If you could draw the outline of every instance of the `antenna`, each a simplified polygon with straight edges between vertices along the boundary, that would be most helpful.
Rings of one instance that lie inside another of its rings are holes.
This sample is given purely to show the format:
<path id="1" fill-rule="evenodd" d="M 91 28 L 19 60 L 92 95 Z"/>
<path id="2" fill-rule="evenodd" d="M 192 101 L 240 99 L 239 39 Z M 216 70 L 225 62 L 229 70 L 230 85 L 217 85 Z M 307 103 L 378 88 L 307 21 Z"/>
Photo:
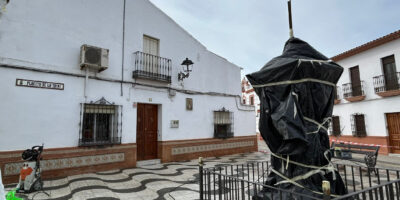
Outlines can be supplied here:
<path id="1" fill-rule="evenodd" d="M 289 22 L 289 34 L 290 38 L 294 37 L 293 31 L 292 20 L 291 5 L 291 0 L 288 0 L 288 6 Z"/>

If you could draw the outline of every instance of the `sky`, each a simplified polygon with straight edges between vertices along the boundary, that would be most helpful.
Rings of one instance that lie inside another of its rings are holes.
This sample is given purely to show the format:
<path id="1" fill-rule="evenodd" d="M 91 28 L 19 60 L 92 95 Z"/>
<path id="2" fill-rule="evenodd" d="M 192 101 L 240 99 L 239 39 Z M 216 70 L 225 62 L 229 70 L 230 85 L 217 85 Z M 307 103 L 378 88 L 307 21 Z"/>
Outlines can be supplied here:
<path id="1" fill-rule="evenodd" d="M 205 46 L 209 50 L 225 58 L 231 62 L 243 68 L 242 76 L 260 69 L 266 62 L 282 53 L 284 43 L 289 37 L 287 1 L 283 0 L 149 0 L 168 15 Z M 306 41 L 326 56 L 331 57 L 365 43 L 393 32 L 400 29 L 400 0 L 292 0 L 292 9 L 294 36 Z"/>

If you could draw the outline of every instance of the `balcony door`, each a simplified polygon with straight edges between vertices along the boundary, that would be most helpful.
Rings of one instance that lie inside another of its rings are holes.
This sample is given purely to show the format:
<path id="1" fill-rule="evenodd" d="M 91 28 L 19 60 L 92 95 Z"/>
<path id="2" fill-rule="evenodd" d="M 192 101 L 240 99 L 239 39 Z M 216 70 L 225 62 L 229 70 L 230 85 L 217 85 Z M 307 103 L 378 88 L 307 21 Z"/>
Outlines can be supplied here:
<path id="1" fill-rule="evenodd" d="M 352 86 L 352 96 L 362 96 L 362 89 L 360 77 L 359 68 L 360 67 L 357 66 L 350 68 L 351 88 Z"/>
<path id="2" fill-rule="evenodd" d="M 144 55 L 143 62 L 144 71 L 147 72 L 155 74 L 158 74 L 159 72 L 159 40 L 148 36 L 143 36 L 143 52 L 145 53 Z"/>
<path id="3" fill-rule="evenodd" d="M 394 55 L 390 56 L 383 58 L 382 59 L 383 70 L 385 81 L 386 90 L 395 90 L 399 89 L 398 79 L 396 69 Z"/>
<path id="4" fill-rule="evenodd" d="M 157 148 L 157 144 L 158 138 L 157 140 L 158 128 L 158 106 L 151 104 L 138 104 L 137 113 L 137 130 L 136 134 L 137 152 L 137 160 L 143 160 L 156 159 L 158 151 Z"/>

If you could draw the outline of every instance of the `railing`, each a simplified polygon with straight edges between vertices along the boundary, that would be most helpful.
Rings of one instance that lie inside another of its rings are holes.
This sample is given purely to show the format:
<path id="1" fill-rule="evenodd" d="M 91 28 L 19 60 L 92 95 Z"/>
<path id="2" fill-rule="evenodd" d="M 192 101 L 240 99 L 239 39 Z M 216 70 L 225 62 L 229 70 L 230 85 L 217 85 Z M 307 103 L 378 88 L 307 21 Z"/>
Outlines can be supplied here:
<path id="1" fill-rule="evenodd" d="M 159 56 L 154 55 L 138 51 L 134 53 L 134 59 L 135 57 L 134 65 L 133 78 L 140 78 L 156 80 L 171 83 L 171 59 L 159 57 Z"/>
<path id="2" fill-rule="evenodd" d="M 400 88 L 400 72 L 396 72 L 396 73 L 389 75 L 382 75 L 373 77 L 373 80 L 375 93 L 384 92 L 392 90 L 399 90 Z"/>
<path id="3" fill-rule="evenodd" d="M 79 146 L 91 146 L 106 145 L 121 144 L 121 137 L 110 137 L 112 138 L 107 137 L 101 138 L 97 137 L 96 139 L 90 138 L 83 138 L 79 139 Z"/>
<path id="4" fill-rule="evenodd" d="M 374 172 L 370 171 L 367 167 L 353 165 L 335 164 L 336 168 L 341 175 L 349 194 L 333 198 L 333 196 L 319 195 L 312 196 L 287 190 L 264 184 L 267 179 L 271 167 L 268 161 L 262 162 L 254 162 L 236 165 L 228 165 L 210 168 L 203 168 L 202 162 L 199 166 L 200 186 L 200 199 L 238 199 L 240 200 L 251 199 L 262 191 L 268 190 L 268 196 L 261 199 L 290 199 L 338 199 L 367 199 L 371 200 L 386 199 L 400 199 L 400 170 L 375 168 Z"/>
<path id="5" fill-rule="evenodd" d="M 343 94 L 344 98 L 347 98 L 359 96 L 363 96 L 365 95 L 364 90 L 364 81 L 360 81 L 360 82 L 356 84 L 357 83 L 351 83 L 343 84 L 342 86 L 343 90 Z"/>

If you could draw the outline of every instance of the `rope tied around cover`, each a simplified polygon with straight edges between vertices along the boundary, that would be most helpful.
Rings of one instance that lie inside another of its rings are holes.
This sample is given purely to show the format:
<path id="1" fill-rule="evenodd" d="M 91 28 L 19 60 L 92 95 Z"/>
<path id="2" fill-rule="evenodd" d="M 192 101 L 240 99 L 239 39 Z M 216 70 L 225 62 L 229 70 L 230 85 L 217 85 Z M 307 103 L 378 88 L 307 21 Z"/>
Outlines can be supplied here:
<path id="1" fill-rule="evenodd" d="M 297 181 L 306 179 L 317 173 L 327 173 L 323 170 L 327 170 L 331 172 L 333 177 L 333 180 L 336 180 L 336 175 L 335 171 L 337 171 L 333 164 L 328 158 L 329 149 L 324 152 L 324 156 L 325 158 L 328 162 L 328 164 L 324 166 L 318 166 L 305 164 L 294 161 L 289 159 L 289 155 L 285 158 L 276 154 L 272 152 L 271 151 L 271 155 L 282 160 L 282 167 L 283 165 L 284 167 L 283 162 L 286 161 L 286 170 L 288 167 L 289 163 L 303 167 L 314 169 L 312 170 L 307 172 L 307 173 L 290 178 L 280 173 L 272 168 L 271 171 L 278 175 L 279 176 L 285 180 L 283 180 L 276 183 L 275 184 L 275 185 L 279 185 L 285 183 L 291 183 L 299 187 L 310 190 L 312 192 L 323 195 L 323 193 L 309 189 L 296 182 Z M 340 197 L 337 195 L 330 195 L 334 197 Z"/>

